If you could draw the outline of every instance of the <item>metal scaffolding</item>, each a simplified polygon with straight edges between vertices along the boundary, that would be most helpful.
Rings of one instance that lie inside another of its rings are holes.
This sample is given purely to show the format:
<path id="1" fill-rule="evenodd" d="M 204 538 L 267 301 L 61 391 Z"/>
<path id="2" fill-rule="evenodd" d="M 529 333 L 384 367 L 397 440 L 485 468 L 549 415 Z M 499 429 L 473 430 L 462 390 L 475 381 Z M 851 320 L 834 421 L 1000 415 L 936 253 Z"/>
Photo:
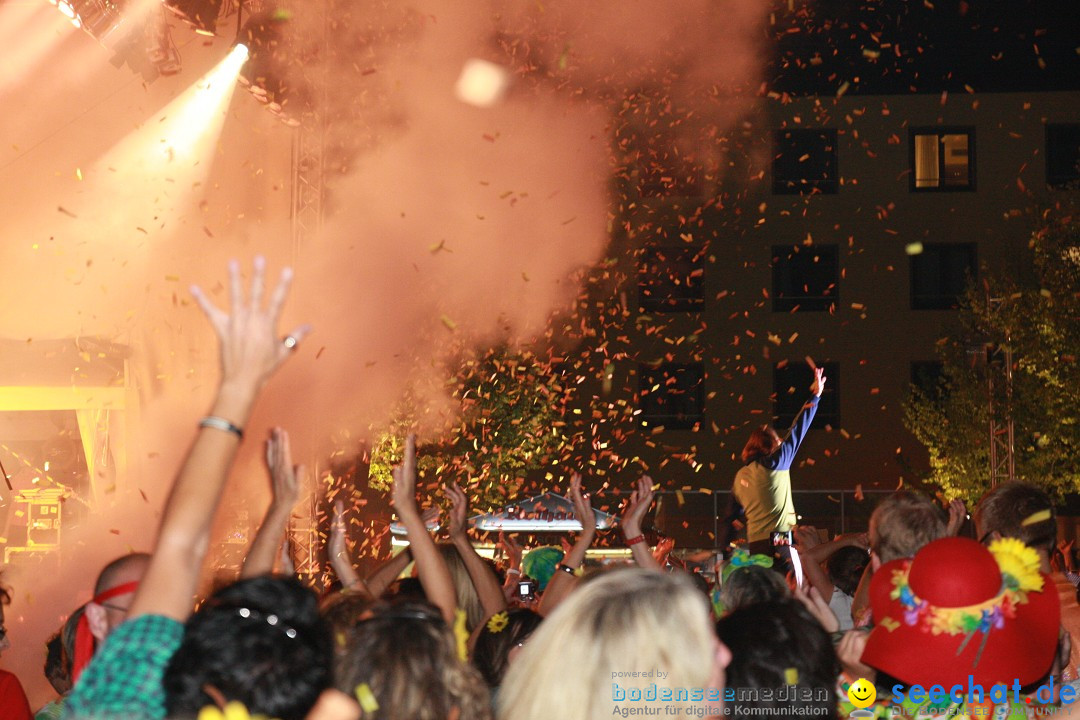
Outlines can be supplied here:
<path id="1" fill-rule="evenodd" d="M 309 78 L 314 84 L 317 103 L 312 112 L 306 114 L 293 133 L 291 207 L 292 252 L 294 265 L 299 256 L 318 235 L 322 228 L 325 193 L 325 159 L 326 122 L 323 110 L 326 93 L 326 78 L 324 69 L 317 67 Z M 318 523 L 319 484 L 314 480 L 307 501 L 300 505 L 291 517 L 288 532 L 296 574 L 310 584 L 317 585 L 321 582 L 322 567 L 321 556 L 322 543 L 320 538 Z M 316 41 L 322 46 L 321 57 L 325 58 L 328 41 L 329 21 L 329 0 L 297 0 L 295 7 L 309 17 L 314 15 L 318 20 L 311 26 L 321 28 L 323 36 Z M 309 466 L 318 468 L 318 459 L 313 459 Z"/>
<path id="2" fill-rule="evenodd" d="M 1015 479 L 1014 434 L 1014 424 L 1012 416 L 1013 372 L 1013 354 L 1011 346 L 1011 336 L 1006 328 L 1004 342 L 999 344 L 987 344 L 986 349 L 986 368 L 989 426 L 990 487 Z M 987 316 L 991 326 L 1005 299 L 992 297 L 987 289 L 986 302 Z M 1004 409 L 996 396 L 999 389 L 1004 391 Z"/>

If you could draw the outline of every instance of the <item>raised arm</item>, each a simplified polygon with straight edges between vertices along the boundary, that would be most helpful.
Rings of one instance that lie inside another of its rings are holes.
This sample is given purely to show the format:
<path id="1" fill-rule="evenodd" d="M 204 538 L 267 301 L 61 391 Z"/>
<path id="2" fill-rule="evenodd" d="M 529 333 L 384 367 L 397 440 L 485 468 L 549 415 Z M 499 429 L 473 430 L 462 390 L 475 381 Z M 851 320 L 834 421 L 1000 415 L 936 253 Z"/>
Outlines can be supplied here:
<path id="1" fill-rule="evenodd" d="M 508 603 L 515 593 L 521 578 L 521 573 L 520 569 L 522 557 L 522 550 L 512 535 L 506 535 L 500 530 L 497 549 L 501 548 L 505 555 L 505 578 L 502 588 L 503 594 Z"/>
<path id="2" fill-rule="evenodd" d="M 412 561 L 412 554 L 409 548 L 403 548 L 402 550 L 379 566 L 365 581 L 368 589 L 374 598 L 380 598 L 390 586 L 401 574 Z"/>
<path id="3" fill-rule="evenodd" d="M 637 482 L 636 487 L 631 496 L 628 506 L 621 519 L 621 525 L 624 539 L 631 550 L 634 560 L 639 567 L 657 570 L 661 569 L 650 551 L 642 530 L 642 522 L 652 503 L 654 495 L 652 478 L 644 474 Z"/>
<path id="4" fill-rule="evenodd" d="M 456 596 L 451 575 L 431 536 L 428 532 L 416 502 L 416 465 L 415 436 L 410 434 L 406 439 L 403 463 L 393 469 L 393 501 L 395 509 L 407 532 L 418 576 L 429 601 L 440 609 L 447 622 L 453 627 L 456 617 Z"/>
<path id="5" fill-rule="evenodd" d="M 175 480 L 165 508 L 152 558 L 127 615 L 129 619 L 146 614 L 158 614 L 185 621 L 190 613 L 199 575 L 209 544 L 210 529 L 230 467 L 260 389 L 295 346 L 307 328 L 293 330 L 286 345 L 276 330 L 293 272 L 284 270 L 267 306 L 263 307 L 265 259 L 256 257 L 249 298 L 244 298 L 238 263 L 229 263 L 231 311 L 227 313 L 214 306 L 198 287 L 192 287 L 193 296 L 208 317 L 220 342 L 221 379 L 216 397 Z"/>
<path id="6" fill-rule="evenodd" d="M 343 503 L 339 500 L 334 503 L 334 509 L 327 548 L 330 563 L 342 585 L 343 590 L 358 590 L 369 591 L 367 587 L 354 568 L 347 546 Z"/>
<path id="7" fill-rule="evenodd" d="M 588 494 L 582 492 L 582 479 L 580 473 L 574 473 L 571 478 L 570 489 L 570 497 L 574 507 L 576 517 L 582 526 L 582 530 L 579 534 L 574 545 L 566 555 L 548 584 L 542 596 L 538 610 L 539 614 L 547 616 L 576 586 L 579 579 L 575 573 L 583 566 L 587 551 L 591 546 L 596 534 L 596 519 Z"/>
<path id="8" fill-rule="evenodd" d="M 806 579 L 811 585 L 817 589 L 826 603 L 830 601 L 832 597 L 834 586 L 822 565 L 837 551 L 845 547 L 859 547 L 865 550 L 868 545 L 868 539 L 866 533 L 842 535 L 831 541 L 813 544 L 800 542 L 799 552 L 803 560 L 803 567 Z M 801 541 L 804 533 L 811 534 L 816 538 L 816 531 L 812 528 L 803 527 L 796 529 L 796 537 Z"/>
<path id="9" fill-rule="evenodd" d="M 273 572 L 274 565 L 291 512 L 297 501 L 299 492 L 297 479 L 305 475 L 304 466 L 293 466 L 288 433 L 281 428 L 275 426 L 266 444 L 266 460 L 271 480 L 272 496 L 271 503 L 250 547 L 241 572 L 241 578 L 249 578 Z"/>
<path id="10" fill-rule="evenodd" d="M 462 488 L 454 482 L 445 486 L 446 493 L 452 502 L 449 520 L 449 535 L 463 562 L 476 590 L 486 618 L 506 609 L 507 603 L 497 577 L 489 565 L 476 551 L 469 539 L 467 532 L 468 500 Z"/>
<path id="11" fill-rule="evenodd" d="M 811 387 L 811 397 L 794 420 L 793 424 L 774 456 L 774 469 L 783 470 L 789 469 L 801 444 L 815 417 L 821 395 L 824 389 L 826 380 L 823 369 L 814 367 L 815 380 Z"/>

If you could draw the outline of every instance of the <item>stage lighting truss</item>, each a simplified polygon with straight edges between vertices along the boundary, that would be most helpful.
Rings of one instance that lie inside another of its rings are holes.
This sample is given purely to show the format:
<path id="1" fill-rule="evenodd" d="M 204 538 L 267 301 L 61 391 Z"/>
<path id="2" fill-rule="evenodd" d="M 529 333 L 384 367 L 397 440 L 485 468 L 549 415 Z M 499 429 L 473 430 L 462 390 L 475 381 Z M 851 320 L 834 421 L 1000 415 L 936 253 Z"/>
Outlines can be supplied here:
<path id="1" fill-rule="evenodd" d="M 121 14 L 121 6 L 109 0 L 50 0 L 72 23 L 75 27 L 83 29 L 101 42 L 105 42 L 117 34 L 124 25 L 124 20 Z"/>
<path id="2" fill-rule="evenodd" d="M 290 25 L 290 12 L 281 9 L 255 14 L 244 25 L 237 40 L 248 47 L 250 55 L 237 80 L 248 89 L 254 97 L 289 126 L 299 126 L 303 117 L 311 113 L 311 90 L 302 73 L 304 63 L 294 30 Z"/>
<path id="3" fill-rule="evenodd" d="M 173 40 L 168 22 L 162 8 L 147 25 L 144 34 L 146 56 L 155 67 L 160 75 L 165 76 L 178 74 L 182 68 L 181 59 L 177 46 Z"/>
<path id="4" fill-rule="evenodd" d="M 218 21 L 226 17 L 237 9 L 234 0 L 163 0 L 164 6 L 173 13 L 191 26 L 197 33 L 212 36 L 216 34 Z"/>
<path id="5" fill-rule="evenodd" d="M 247 16 L 263 12 L 266 8 L 268 0 L 162 0 L 163 6 L 192 27 L 196 33 L 209 36 L 222 34 L 218 26 L 221 21 L 237 13 Z"/>

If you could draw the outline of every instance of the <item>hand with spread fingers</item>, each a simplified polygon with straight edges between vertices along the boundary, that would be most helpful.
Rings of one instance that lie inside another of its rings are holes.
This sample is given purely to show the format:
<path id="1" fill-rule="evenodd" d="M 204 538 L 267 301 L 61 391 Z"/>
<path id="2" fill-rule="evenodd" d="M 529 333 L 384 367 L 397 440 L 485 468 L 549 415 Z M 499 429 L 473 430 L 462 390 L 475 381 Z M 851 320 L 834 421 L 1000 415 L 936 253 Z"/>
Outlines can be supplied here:
<path id="1" fill-rule="evenodd" d="M 291 268 L 284 268 L 268 302 L 264 305 L 266 262 L 262 256 L 256 256 L 254 263 L 250 295 L 245 299 L 239 265 L 236 261 L 231 261 L 228 266 L 230 281 L 230 312 L 226 313 L 211 302 L 200 287 L 193 285 L 190 290 L 194 298 L 206 315 L 219 339 L 223 386 L 236 385 L 245 390 L 252 391 L 259 389 L 310 330 L 309 326 L 301 325 L 292 330 L 284 341 L 277 333 L 277 326 L 293 275 Z"/>

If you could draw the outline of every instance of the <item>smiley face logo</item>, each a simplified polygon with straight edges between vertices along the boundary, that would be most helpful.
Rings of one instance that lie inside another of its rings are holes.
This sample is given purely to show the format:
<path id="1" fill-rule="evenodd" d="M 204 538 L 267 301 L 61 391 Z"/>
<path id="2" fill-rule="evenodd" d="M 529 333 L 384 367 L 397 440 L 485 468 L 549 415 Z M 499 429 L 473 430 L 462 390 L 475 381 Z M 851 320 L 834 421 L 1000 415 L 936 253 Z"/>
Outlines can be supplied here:
<path id="1" fill-rule="evenodd" d="M 863 678 L 860 678 L 849 686 L 848 693 L 848 697 L 851 703 L 857 708 L 864 709 L 873 704 L 876 698 L 876 689 L 873 683 Z"/>

